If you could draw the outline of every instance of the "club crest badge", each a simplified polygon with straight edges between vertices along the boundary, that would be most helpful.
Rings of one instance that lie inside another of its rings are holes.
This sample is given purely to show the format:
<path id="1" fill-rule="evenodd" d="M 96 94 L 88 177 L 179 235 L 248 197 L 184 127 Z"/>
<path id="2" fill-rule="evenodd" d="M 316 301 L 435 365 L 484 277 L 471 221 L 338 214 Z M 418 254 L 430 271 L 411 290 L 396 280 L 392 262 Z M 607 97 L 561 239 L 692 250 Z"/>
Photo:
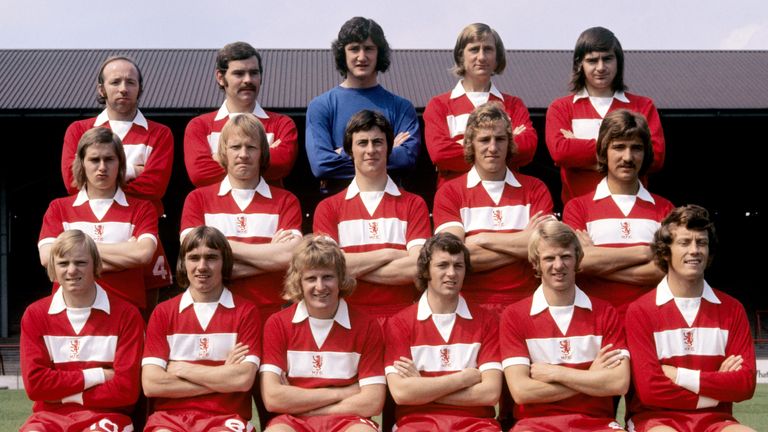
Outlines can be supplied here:
<path id="1" fill-rule="evenodd" d="M 503 226 L 503 214 L 501 210 L 499 209 L 493 209 L 492 212 L 492 218 L 493 226 L 495 227 L 499 227 L 499 228 Z"/>
<path id="2" fill-rule="evenodd" d="M 97 224 L 95 225 L 94 226 L 93 237 L 94 241 L 99 242 L 103 241 L 104 235 L 104 225 L 102 224 Z"/>
<path id="3" fill-rule="evenodd" d="M 571 359 L 572 355 L 571 345 L 570 340 L 566 339 L 559 341 L 560 354 L 560 358 L 563 360 L 567 360 Z"/>
<path id="4" fill-rule="evenodd" d="M 236 217 L 236 229 L 238 233 L 243 233 L 247 232 L 247 220 L 246 216 L 242 215 Z"/>
<path id="5" fill-rule="evenodd" d="M 441 364 L 443 367 L 447 367 L 451 365 L 451 354 L 449 348 L 445 347 L 440 349 L 440 356 Z"/>
<path id="6" fill-rule="evenodd" d="M 684 331 L 683 332 L 683 338 L 684 346 L 686 351 L 693 351 L 694 349 L 694 331 L 692 330 L 686 330 Z"/>
<path id="7" fill-rule="evenodd" d="M 622 239 L 630 239 L 631 237 L 631 227 L 628 221 L 623 221 L 620 223 L 620 227 L 621 235 Z"/>
<path id="8" fill-rule="evenodd" d="M 69 350 L 68 357 L 70 361 L 78 361 L 80 358 L 80 352 L 81 348 L 80 339 L 69 339 Z"/>
<path id="9" fill-rule="evenodd" d="M 368 226 L 369 238 L 372 239 L 379 240 L 380 238 L 380 231 L 378 221 L 370 221 L 368 222 Z"/>
<path id="10" fill-rule="evenodd" d="M 205 359 L 209 357 L 211 348 L 210 345 L 210 341 L 208 337 L 200 337 L 198 340 L 198 353 L 197 355 L 198 359 Z"/>
<path id="11" fill-rule="evenodd" d="M 312 356 L 312 374 L 316 376 L 321 375 L 323 371 L 322 372 L 323 363 L 323 359 L 322 355 L 318 354 L 316 354 Z"/>

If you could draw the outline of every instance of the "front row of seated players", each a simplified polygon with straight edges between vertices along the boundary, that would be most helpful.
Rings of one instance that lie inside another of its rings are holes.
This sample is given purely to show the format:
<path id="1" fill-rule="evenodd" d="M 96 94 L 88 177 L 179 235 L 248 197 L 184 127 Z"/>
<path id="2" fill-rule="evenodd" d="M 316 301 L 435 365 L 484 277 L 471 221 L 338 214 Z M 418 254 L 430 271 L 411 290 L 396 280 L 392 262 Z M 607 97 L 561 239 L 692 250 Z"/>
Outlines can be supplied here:
<path id="1" fill-rule="evenodd" d="M 633 391 L 627 395 L 627 421 L 631 431 L 752 431 L 732 418 L 732 403 L 751 398 L 755 388 L 755 354 L 744 308 L 733 298 L 708 286 L 703 276 L 717 246 L 713 226 L 705 209 L 688 205 L 674 210 L 662 223 L 652 245 L 656 263 L 668 273 L 658 287 L 633 303 L 626 314 L 627 345 L 615 311 L 608 303 L 588 296 L 574 285 L 582 253 L 576 233 L 558 221 L 545 221 L 534 228 L 529 245 L 531 261 L 542 283 L 533 295 L 506 308 L 499 326 L 493 316 L 465 301 L 458 293 L 470 265 L 467 249 L 451 234 L 438 234 L 426 242 L 419 255 L 417 285 L 426 291 L 419 302 L 389 319 L 383 349 L 379 325 L 338 298 L 348 296 L 354 283 L 347 275 L 342 252 L 326 237 L 305 238 L 292 260 L 284 295 L 297 304 L 271 317 L 266 325 L 261 389 L 268 407 L 280 414 L 270 425 L 276 431 L 330 430 L 335 422 L 375 431 L 368 417 L 380 411 L 383 401 L 383 375 L 396 401 L 399 430 L 499 430 L 492 418 L 501 385 L 501 365 L 517 405 L 515 430 L 617 430 L 611 396 L 625 393 L 630 365 L 626 346 L 632 354 Z M 77 229 L 62 233 L 52 246 L 48 270 L 61 285 L 56 293 L 29 306 L 22 320 L 22 366 L 26 388 L 36 411 L 21 430 L 50 430 L 66 424 L 77 430 L 131 430 L 128 414 L 138 392 L 137 362 L 141 348 L 141 318 L 133 307 L 96 285 L 101 263 L 95 243 Z M 249 394 L 261 353 L 260 320 L 256 306 L 225 289 L 234 262 L 226 237 L 211 227 L 197 227 L 186 236 L 181 249 L 177 277 L 189 290 L 157 307 L 148 327 L 142 381 L 146 394 L 155 399 L 147 430 L 249 430 Z"/>

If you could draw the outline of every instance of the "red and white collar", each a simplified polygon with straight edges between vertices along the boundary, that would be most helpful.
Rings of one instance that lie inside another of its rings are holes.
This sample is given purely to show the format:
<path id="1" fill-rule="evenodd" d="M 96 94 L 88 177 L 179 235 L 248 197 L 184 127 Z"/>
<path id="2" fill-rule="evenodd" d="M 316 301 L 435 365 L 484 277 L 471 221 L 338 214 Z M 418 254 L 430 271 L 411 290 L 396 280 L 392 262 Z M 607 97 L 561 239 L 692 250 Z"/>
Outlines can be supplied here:
<path id="1" fill-rule="evenodd" d="M 427 298 L 427 292 L 425 291 L 422 295 L 418 303 L 417 310 L 417 318 L 419 321 L 423 321 L 431 317 L 433 313 L 429 305 Z M 458 301 L 455 313 L 459 316 L 465 319 L 473 319 L 465 299 L 459 293 Z"/>
<path id="2" fill-rule="evenodd" d="M 585 98 L 589 98 L 590 96 L 586 88 L 586 87 L 574 94 L 573 99 L 573 103 L 580 99 Z M 612 97 L 613 98 L 625 103 L 630 103 L 629 99 L 628 99 L 623 91 L 615 91 Z"/>
<path id="3" fill-rule="evenodd" d="M 387 175 L 387 182 L 383 191 L 393 196 L 400 196 L 401 193 L 397 186 L 391 178 Z M 348 187 L 346 192 L 345 199 L 348 200 L 353 198 L 359 194 L 360 190 L 355 178 L 353 178 Z"/>
<path id="4" fill-rule="evenodd" d="M 271 191 L 269 186 L 263 177 L 260 177 L 260 181 L 254 190 L 262 196 L 268 199 L 272 199 Z M 223 196 L 229 193 L 233 188 L 229 179 L 228 174 L 221 182 L 218 194 L 219 196 Z"/>
<path id="5" fill-rule="evenodd" d="M 467 189 L 471 188 L 477 185 L 482 182 L 482 180 L 479 175 L 474 165 L 469 171 L 467 175 Z M 515 187 L 522 187 L 522 186 L 511 171 L 507 167 L 504 182 L 509 185 Z"/>
<path id="6" fill-rule="evenodd" d="M 534 293 L 533 295 L 530 313 L 531 316 L 536 315 L 549 308 L 549 305 L 544 295 L 543 287 L 540 285 Z M 588 296 L 576 286 L 575 289 L 575 297 L 573 305 L 579 308 L 592 310 L 592 303 Z"/>
<path id="7" fill-rule="evenodd" d="M 597 201 L 607 197 L 612 196 L 607 183 L 607 176 L 598 183 L 593 198 L 594 201 Z M 655 201 L 649 191 L 643 186 L 641 182 L 639 182 L 639 188 L 636 194 L 637 198 L 641 199 L 650 203 L 655 204 Z"/>
<path id="8" fill-rule="evenodd" d="M 231 309 L 235 307 L 231 291 L 224 287 L 220 296 L 216 303 L 220 304 L 226 308 Z M 181 312 L 188 307 L 195 303 L 193 298 L 189 289 L 187 289 L 182 295 L 179 305 L 179 312 Z"/>
<path id="9" fill-rule="evenodd" d="M 340 298 L 338 306 L 335 314 L 333 320 L 345 328 L 351 329 L 351 324 L 349 316 L 348 306 L 346 302 L 343 298 Z M 292 319 L 292 323 L 299 323 L 310 317 L 304 300 L 301 300 L 297 305 L 294 315 Z"/>
<path id="10" fill-rule="evenodd" d="M 462 84 L 463 80 L 459 80 L 457 84 L 452 91 L 450 95 L 450 99 L 455 99 L 461 97 L 467 93 Z M 489 93 L 494 96 L 503 101 L 503 96 L 501 92 L 497 89 L 492 81 L 488 94 Z"/>
<path id="11" fill-rule="evenodd" d="M 240 113 L 230 113 L 226 105 L 226 99 L 220 108 L 217 113 L 214 120 L 217 121 L 228 117 L 232 114 L 233 115 L 242 114 Z M 266 112 L 260 105 L 257 101 L 251 114 L 258 118 L 265 119 L 270 118 Z"/>
<path id="12" fill-rule="evenodd" d="M 105 290 L 97 283 L 95 285 L 96 290 L 96 294 L 94 302 L 90 307 L 92 309 L 98 309 L 110 315 L 110 305 L 108 297 Z M 52 297 L 51 303 L 47 314 L 54 315 L 66 310 L 67 306 L 64 300 L 62 288 L 59 287 Z"/>
<path id="13" fill-rule="evenodd" d="M 146 130 L 148 130 L 148 122 L 139 109 L 137 109 L 136 114 L 132 122 L 133 123 L 142 127 Z M 93 127 L 98 127 L 103 125 L 110 120 L 108 116 L 107 110 L 105 109 L 97 116 Z"/>
<path id="14" fill-rule="evenodd" d="M 112 200 L 122 206 L 126 207 L 129 205 L 125 194 L 119 186 L 118 186 L 115 194 L 112 198 Z M 80 189 L 74 202 L 73 203 L 73 207 L 76 207 L 90 201 L 85 187 Z"/>
<path id="15" fill-rule="evenodd" d="M 658 284 L 656 291 L 656 305 L 660 306 L 675 298 L 669 286 L 667 277 L 665 276 L 663 280 Z M 704 280 L 704 286 L 701 298 L 702 298 L 713 304 L 720 304 L 721 302 L 714 292 L 710 285 Z"/>

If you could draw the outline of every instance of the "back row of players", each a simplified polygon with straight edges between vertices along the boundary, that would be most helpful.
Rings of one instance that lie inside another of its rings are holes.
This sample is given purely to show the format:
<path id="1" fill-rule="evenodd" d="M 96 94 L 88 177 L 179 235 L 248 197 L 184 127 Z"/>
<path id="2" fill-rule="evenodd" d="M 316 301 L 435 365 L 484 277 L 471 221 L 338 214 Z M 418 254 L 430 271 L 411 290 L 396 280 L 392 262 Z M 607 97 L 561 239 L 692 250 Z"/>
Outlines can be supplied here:
<path id="1" fill-rule="evenodd" d="M 355 17 L 344 25 L 333 48 L 345 83 L 314 100 L 308 109 L 307 146 L 311 161 L 324 154 L 331 158 L 313 166 L 348 166 L 353 177 L 342 192 L 322 201 L 315 211 L 314 232 L 330 235 L 344 251 L 347 272 L 359 282 L 349 304 L 379 319 L 380 323 L 413 304 L 416 296 L 412 283 L 422 245 L 431 234 L 428 211 L 423 199 L 400 189 L 387 172 L 398 173 L 395 162 L 413 157 L 418 150 L 418 129 L 407 131 L 397 113 L 414 113 L 411 105 L 376 85 L 376 73 L 388 66 L 388 49 L 379 26 L 369 20 Z M 647 99 L 645 108 L 629 106 L 647 115 L 621 109 L 635 96 L 623 93 L 621 48 L 614 36 L 603 28 L 587 29 L 576 45 L 573 85 L 577 93 L 554 103 L 547 116 L 570 116 L 559 132 L 564 158 L 552 157 L 563 167 L 565 222 L 575 228 L 583 253 L 579 285 L 590 297 L 606 299 L 617 307 L 621 323 L 628 304 L 656 286 L 664 278 L 648 246 L 661 221 L 673 208 L 668 201 L 647 191 L 640 180 L 664 155 L 656 111 Z M 483 25 L 471 25 L 460 35 L 455 55 L 462 80 L 452 93 L 433 99 L 425 114 L 427 144 L 430 149 L 431 126 L 442 125 L 452 139 L 445 149 L 458 152 L 463 162 L 444 169 L 434 156 L 442 179 L 434 202 L 435 233 L 450 232 L 464 242 L 470 252 L 473 272 L 466 277 L 464 296 L 472 305 L 499 314 L 507 306 L 532 294 L 538 283 L 529 262 L 528 244 L 532 233 L 552 218 L 552 198 L 543 182 L 509 169 L 528 150 L 527 163 L 535 151 L 535 136 L 525 113 L 526 124 L 518 124 L 507 102 L 520 100 L 497 92 L 490 82 L 490 75 L 503 69 L 504 57 L 497 34 Z M 226 236 L 234 261 L 229 288 L 255 303 L 263 320 L 281 309 L 282 277 L 301 238 L 301 212 L 297 198 L 275 185 L 281 176 L 269 177 L 276 165 L 295 158 L 295 126 L 292 144 L 269 125 L 274 121 L 293 123 L 287 117 L 265 112 L 255 102 L 261 80 L 261 58 L 247 43 L 227 45 L 219 54 L 216 77 L 228 96 L 220 111 L 193 119 L 185 136 L 185 156 L 190 176 L 197 184 L 195 172 L 208 172 L 210 184 L 191 192 L 183 208 L 181 240 L 201 225 L 215 227 Z M 111 59 L 100 70 L 98 91 L 108 107 L 99 117 L 72 124 L 67 133 L 62 167 L 65 179 L 72 179 L 72 196 L 54 201 L 45 216 L 39 244 L 42 264 L 47 265 L 55 238 L 64 230 L 80 229 L 95 240 L 104 263 L 102 287 L 148 312 L 143 275 L 161 281 L 146 288 L 168 285 L 170 279 L 157 237 L 157 217 L 170 172 L 172 147 L 169 129 L 146 120 L 135 107 L 142 87 L 137 66 L 127 59 Z M 430 120 L 443 98 L 445 106 L 442 122 Z M 485 91 L 475 92 L 474 83 L 485 72 Z M 698 307 L 680 308 L 683 315 L 695 318 Z M 579 140 L 585 131 L 598 132 L 595 140 Z M 333 126 L 323 142 L 318 125 Z M 356 101 L 378 101 L 374 107 L 353 106 Z M 322 142 L 331 149 L 328 153 L 308 146 Z M 707 264 L 699 258 L 685 259 L 688 266 Z M 205 148 L 194 151 L 195 135 Z M 701 334 L 707 348 L 713 341 Z"/>

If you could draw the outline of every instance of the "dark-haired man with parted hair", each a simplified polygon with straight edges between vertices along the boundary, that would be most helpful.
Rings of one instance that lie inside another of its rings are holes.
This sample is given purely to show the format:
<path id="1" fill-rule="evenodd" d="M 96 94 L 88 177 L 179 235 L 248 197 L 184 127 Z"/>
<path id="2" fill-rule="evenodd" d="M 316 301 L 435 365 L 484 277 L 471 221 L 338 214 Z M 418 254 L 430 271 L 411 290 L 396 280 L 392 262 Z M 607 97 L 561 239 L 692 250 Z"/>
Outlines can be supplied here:
<path id="1" fill-rule="evenodd" d="M 411 102 L 388 91 L 378 83 L 378 74 L 387 70 L 390 64 L 390 49 L 381 27 L 373 20 L 361 17 L 354 17 L 346 22 L 339 31 L 338 37 L 331 46 L 337 69 L 344 79 L 340 85 L 313 99 L 307 107 L 306 148 L 312 172 L 331 193 L 341 190 L 355 174 L 350 154 L 345 151 L 342 144 L 346 126 L 351 116 L 361 110 L 367 109 L 382 112 L 392 126 L 395 134 L 392 153 L 387 167 L 399 174 L 415 165 L 420 149 L 419 125 L 415 110 Z"/>
<path id="2" fill-rule="evenodd" d="M 467 303 L 460 293 L 465 275 L 470 269 L 470 252 L 459 238 L 449 233 L 440 233 L 426 241 L 419 255 L 416 286 L 423 293 L 418 303 L 411 306 L 387 320 L 385 364 L 388 386 L 397 405 L 396 416 L 398 431 L 500 431 L 500 426 L 493 418 L 495 414 L 494 407 L 500 397 L 502 376 L 498 345 L 498 321 L 494 315 Z"/>
<path id="3" fill-rule="evenodd" d="M 579 285 L 587 294 L 610 302 L 617 310 L 622 320 L 628 305 L 643 294 L 653 289 L 663 277 L 663 273 L 654 263 L 649 245 L 662 220 L 673 208 L 672 203 L 660 196 L 649 192 L 642 184 L 640 180 L 650 167 L 653 159 L 653 150 L 650 130 L 644 117 L 636 112 L 620 109 L 607 114 L 601 125 L 597 141 L 597 151 L 598 171 L 605 176 L 593 190 L 568 202 L 563 213 L 563 221 L 576 230 L 584 249 L 584 257 L 578 277 Z"/>
<path id="4" fill-rule="evenodd" d="M 706 209 L 695 205 L 687 205 L 673 210 L 662 222 L 653 239 L 652 248 L 655 262 L 667 275 L 654 290 L 641 297 L 629 306 L 626 316 L 626 334 L 633 360 L 632 367 L 634 394 L 627 402 L 628 430 L 640 432 L 694 431 L 745 432 L 754 430 L 738 423 L 732 413 L 732 404 L 752 398 L 756 385 L 756 367 L 754 345 L 747 316 L 743 307 L 737 300 L 721 291 L 713 289 L 704 278 L 705 271 L 713 259 L 717 244 L 714 226 Z"/>
<path id="5" fill-rule="evenodd" d="M 264 69 L 261 54 L 246 42 L 232 42 L 219 50 L 216 59 L 215 78 L 219 86 L 225 93 L 225 101 L 218 110 L 193 118 L 187 126 L 184 139 L 184 152 L 185 164 L 189 178 L 197 188 L 220 182 L 227 174 L 217 161 L 219 138 L 222 130 L 228 119 L 241 113 L 253 113 L 262 123 L 266 131 L 270 154 L 270 168 L 262 174 L 270 184 L 281 186 L 283 178 L 289 174 L 297 156 L 297 131 L 294 121 L 286 115 L 264 110 L 259 103 L 258 99 L 264 76 Z"/>
<path id="6" fill-rule="evenodd" d="M 546 123 L 546 144 L 554 162 L 561 171 L 563 205 L 573 198 L 591 191 L 601 181 L 602 175 L 597 168 L 595 147 L 601 122 L 608 112 L 623 108 L 638 112 L 646 118 L 650 129 L 653 149 L 653 159 L 649 169 L 650 173 L 658 171 L 662 168 L 665 156 L 665 143 L 659 115 L 651 99 L 626 92 L 624 81 L 624 54 L 620 43 L 612 31 L 602 27 L 593 27 L 584 31 L 577 40 L 573 55 L 571 88 L 572 94 L 553 101 L 547 110 Z"/>
<path id="7" fill-rule="evenodd" d="M 104 60 L 99 68 L 96 85 L 98 103 L 105 105 L 105 109 L 96 117 L 73 122 L 66 130 L 61 159 L 61 171 L 67 193 L 71 195 L 79 191 L 79 187 L 73 175 L 72 166 L 77 156 L 78 143 L 85 132 L 94 127 L 104 127 L 113 131 L 122 142 L 126 163 L 122 188 L 126 195 L 151 201 L 155 208 L 158 218 L 164 215 L 162 200 L 170 180 L 173 163 L 174 147 L 172 132 L 165 125 L 146 119 L 137 106 L 144 89 L 144 80 L 138 65 L 132 58 L 124 56 L 111 56 Z M 156 250 L 151 260 L 144 268 L 144 284 L 148 292 L 149 310 L 156 304 L 157 290 L 172 284 L 172 269 L 169 269 L 162 242 L 158 241 Z"/>
<path id="8" fill-rule="evenodd" d="M 149 320 L 142 366 L 142 383 L 145 394 L 152 400 L 155 411 L 148 419 L 145 431 L 160 432 L 229 430 L 250 431 L 254 429 L 247 421 L 251 416 L 251 389 L 260 363 L 261 345 L 261 322 L 256 305 L 230 292 L 225 286 L 230 281 L 234 259 L 226 237 L 214 227 L 200 226 L 190 231 L 182 241 L 177 264 L 178 285 L 186 289 L 184 293 L 158 305 Z"/>
<path id="9" fill-rule="evenodd" d="M 393 134 L 391 126 L 384 115 L 374 111 L 364 110 L 353 115 L 347 126 L 344 138 L 344 149 L 352 157 L 355 175 L 346 189 L 320 202 L 315 210 L 313 231 L 317 234 L 327 234 L 336 241 L 344 252 L 350 274 L 358 280 L 358 287 L 355 294 L 348 299 L 351 304 L 382 320 L 412 303 L 414 299 L 412 280 L 415 273 L 417 256 L 422 245 L 430 235 L 429 217 L 425 201 L 420 197 L 400 189 L 388 175 L 386 170 L 388 158 L 393 146 Z"/>

